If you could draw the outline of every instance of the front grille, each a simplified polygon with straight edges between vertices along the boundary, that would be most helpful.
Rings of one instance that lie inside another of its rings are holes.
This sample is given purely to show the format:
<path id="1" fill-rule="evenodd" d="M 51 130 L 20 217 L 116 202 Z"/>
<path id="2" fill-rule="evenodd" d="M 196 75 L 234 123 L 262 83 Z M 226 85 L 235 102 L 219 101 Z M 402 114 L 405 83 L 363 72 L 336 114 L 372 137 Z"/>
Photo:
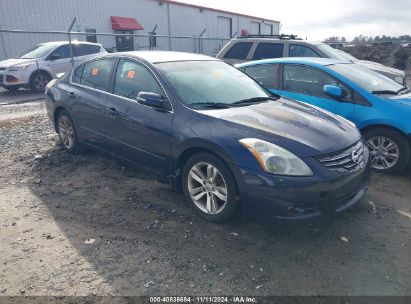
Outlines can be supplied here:
<path id="1" fill-rule="evenodd" d="M 369 152 L 368 148 L 364 145 L 362 141 L 359 141 L 358 143 L 345 150 L 323 156 L 317 159 L 327 168 L 332 171 L 343 172 L 350 172 L 358 170 L 365 167 L 367 165 L 369 157 Z"/>

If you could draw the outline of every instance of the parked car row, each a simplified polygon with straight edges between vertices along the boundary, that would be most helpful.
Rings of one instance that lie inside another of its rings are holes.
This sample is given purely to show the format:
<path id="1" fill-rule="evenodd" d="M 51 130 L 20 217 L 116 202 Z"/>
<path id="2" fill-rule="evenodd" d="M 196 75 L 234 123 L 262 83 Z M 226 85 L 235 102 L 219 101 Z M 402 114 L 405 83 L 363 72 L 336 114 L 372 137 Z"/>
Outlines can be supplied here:
<path id="1" fill-rule="evenodd" d="M 257 60 L 290 57 L 301 57 L 328 58 L 353 62 L 354 63 L 365 67 L 392 79 L 401 84 L 406 85 L 406 80 L 404 71 L 388 67 L 375 62 L 360 60 L 345 52 L 334 48 L 324 43 L 304 41 L 293 36 L 279 36 L 275 38 L 268 36 L 260 36 L 256 36 L 240 37 L 232 40 L 224 46 L 217 56 L 217 58 L 221 59 L 231 64 L 237 64 Z"/>
<path id="2" fill-rule="evenodd" d="M 389 173 L 400 172 L 409 164 L 411 155 L 411 89 L 351 59 L 330 59 L 323 45 L 314 50 L 302 40 L 284 40 L 280 47 L 271 40 L 234 39 L 218 55 L 231 64 L 208 56 L 174 52 L 135 52 L 108 54 L 100 47 L 98 54 L 87 54 L 88 58 L 81 58 L 69 72 L 49 82 L 45 89 L 48 114 L 64 148 L 69 152 L 77 153 L 88 147 L 101 150 L 164 176 L 178 189 L 182 189 L 189 204 L 205 219 L 217 222 L 226 221 L 240 212 L 244 215 L 279 221 L 299 220 L 338 214 L 361 200 L 367 191 L 371 169 Z M 47 80 L 56 75 L 48 61 L 57 61 L 53 54 L 57 49 L 34 57 L 37 66 L 43 61 L 50 71 Z M 253 61 L 232 66 L 239 51 L 244 61 L 274 57 L 294 57 Z M 91 50 L 94 44 L 79 43 Z"/>
<path id="3" fill-rule="evenodd" d="M 234 64 L 274 93 L 308 103 L 342 116 L 355 123 L 364 136 L 371 150 L 372 165 L 375 170 L 390 173 L 397 173 L 402 171 L 410 164 L 411 154 L 411 126 L 410 119 L 411 91 L 406 85 L 405 72 L 373 62 L 360 60 L 340 50 L 335 49 L 324 43 L 313 43 L 297 39 L 293 36 L 266 37 L 250 36 L 231 40 L 221 51 L 217 56 L 230 64 Z"/>

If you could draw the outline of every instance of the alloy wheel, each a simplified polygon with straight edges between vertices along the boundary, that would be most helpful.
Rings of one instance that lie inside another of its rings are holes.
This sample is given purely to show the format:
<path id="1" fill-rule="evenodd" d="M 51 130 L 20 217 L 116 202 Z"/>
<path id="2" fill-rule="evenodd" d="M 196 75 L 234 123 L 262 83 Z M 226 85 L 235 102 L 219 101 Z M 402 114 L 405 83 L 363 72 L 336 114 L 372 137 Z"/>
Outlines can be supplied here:
<path id="1" fill-rule="evenodd" d="M 47 84 L 48 84 L 49 80 L 47 76 L 43 74 L 39 73 L 41 74 L 37 74 L 34 78 L 34 86 L 36 90 L 40 91 L 44 91 Z"/>
<path id="2" fill-rule="evenodd" d="M 225 207 L 227 203 L 227 185 L 222 175 L 218 169 L 209 163 L 202 162 L 193 166 L 189 172 L 187 181 L 188 183 L 188 188 L 191 199 L 200 210 L 208 214 L 213 215 L 220 213 Z"/>
<path id="3" fill-rule="evenodd" d="M 368 139 L 368 145 L 370 149 L 371 158 L 373 168 L 379 170 L 386 170 L 391 168 L 396 165 L 400 157 L 400 151 L 398 145 L 394 141 L 389 138 L 382 136 L 376 136 Z"/>
<path id="4" fill-rule="evenodd" d="M 74 132 L 74 130 L 69 118 L 65 115 L 62 115 L 59 119 L 58 125 L 58 129 L 61 141 L 65 147 L 65 148 L 70 149 L 74 146 L 75 137 Z"/>

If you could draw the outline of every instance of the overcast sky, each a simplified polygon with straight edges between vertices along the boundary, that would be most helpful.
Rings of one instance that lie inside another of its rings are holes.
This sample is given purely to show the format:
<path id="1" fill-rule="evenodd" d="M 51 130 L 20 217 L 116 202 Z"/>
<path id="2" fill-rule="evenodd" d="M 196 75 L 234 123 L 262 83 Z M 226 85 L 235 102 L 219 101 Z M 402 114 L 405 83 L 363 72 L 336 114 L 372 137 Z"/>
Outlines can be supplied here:
<path id="1" fill-rule="evenodd" d="M 303 38 L 308 37 L 309 40 L 322 40 L 331 36 L 344 36 L 351 39 L 360 34 L 369 36 L 384 35 L 397 35 L 411 34 L 411 0 L 289 0 L 178 0 L 178 1 L 226 10 L 281 21 L 282 26 L 281 33 L 294 33 Z"/>

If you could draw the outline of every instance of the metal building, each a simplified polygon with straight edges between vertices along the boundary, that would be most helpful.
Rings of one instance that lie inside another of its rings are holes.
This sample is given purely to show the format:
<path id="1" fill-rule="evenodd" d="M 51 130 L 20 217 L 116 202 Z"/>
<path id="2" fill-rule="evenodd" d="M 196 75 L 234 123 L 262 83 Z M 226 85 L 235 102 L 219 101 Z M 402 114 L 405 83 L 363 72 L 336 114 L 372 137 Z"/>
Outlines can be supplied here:
<path id="1" fill-rule="evenodd" d="M 75 16 L 76 20 L 72 32 L 86 32 L 90 35 L 73 34 L 73 39 L 101 42 L 108 51 L 121 51 L 147 49 L 156 49 L 193 52 L 215 55 L 219 50 L 231 37 L 249 34 L 279 34 L 280 23 L 276 21 L 199 6 L 167 0 L 38 0 L 34 1 L 20 0 L 7 1 L 1 0 L 0 4 L 0 59 L 16 56 L 25 50 L 40 42 L 56 40 L 67 40 L 67 35 L 59 34 L 19 34 L 1 31 L 2 30 L 59 31 L 67 31 Z M 99 35 L 99 33 L 122 34 L 122 36 Z"/>

